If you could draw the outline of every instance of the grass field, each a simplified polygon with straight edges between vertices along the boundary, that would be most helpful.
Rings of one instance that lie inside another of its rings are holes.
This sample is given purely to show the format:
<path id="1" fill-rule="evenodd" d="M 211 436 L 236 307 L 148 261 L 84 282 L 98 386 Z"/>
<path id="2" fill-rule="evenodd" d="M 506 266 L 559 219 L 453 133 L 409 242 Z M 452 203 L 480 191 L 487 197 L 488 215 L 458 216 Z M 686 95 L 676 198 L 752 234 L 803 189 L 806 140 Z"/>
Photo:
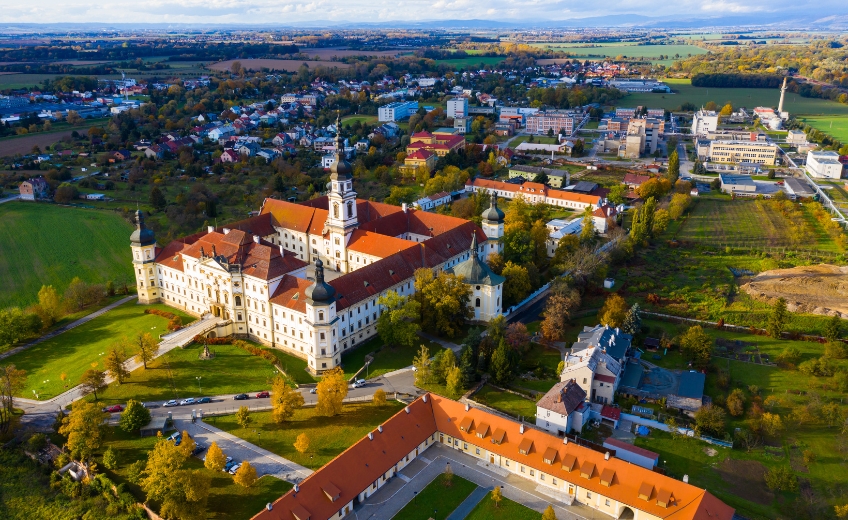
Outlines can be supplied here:
<path id="1" fill-rule="evenodd" d="M 254 488 L 246 489 L 235 484 L 231 475 L 219 471 L 215 472 L 204 468 L 202 461 L 198 458 L 192 457 L 186 463 L 186 468 L 197 469 L 209 475 L 212 479 L 207 511 L 209 519 L 229 520 L 250 518 L 263 509 L 266 503 L 272 502 L 284 494 L 293 486 L 289 483 L 269 476 L 261 477 Z M 139 437 L 134 434 L 129 434 L 115 427 L 107 427 L 104 442 L 104 448 L 111 447 L 115 452 L 119 467 L 113 470 L 106 470 L 107 474 L 118 484 L 124 483 L 130 492 L 142 503 L 146 498 L 139 486 L 127 480 L 128 469 L 131 464 L 139 460 L 147 461 L 147 452 L 151 451 L 157 441 L 157 437 Z"/>
<path id="2" fill-rule="evenodd" d="M 481 390 L 472 396 L 473 399 L 483 404 L 515 417 L 523 417 L 527 420 L 533 421 L 536 413 L 536 405 L 534 401 L 519 396 L 511 393 L 501 391 L 489 385 L 485 385 Z"/>
<path id="3" fill-rule="evenodd" d="M 45 79 L 53 80 L 58 77 L 66 76 L 69 74 L 4 74 L 0 76 L 0 89 L 14 89 L 32 87 L 42 85 Z M 100 79 L 120 79 L 120 75 L 97 75 L 96 77 Z"/>
<path id="4" fill-rule="evenodd" d="M 776 107 L 779 100 L 779 89 L 714 88 L 693 87 L 689 79 L 670 79 L 663 79 L 673 90 L 675 94 L 647 93 L 630 93 L 619 101 L 619 106 L 626 107 L 645 106 L 672 110 L 680 107 L 683 103 L 690 102 L 699 107 L 712 100 L 721 105 L 729 101 L 736 107 L 746 107 L 750 109 L 759 106 Z M 848 105 L 825 100 L 801 97 L 796 94 L 788 93 L 785 100 L 785 109 L 794 115 L 823 114 L 848 115 Z"/>
<path id="5" fill-rule="evenodd" d="M 491 499 L 491 494 L 488 494 L 465 518 L 465 520 L 537 520 L 542 516 L 538 512 L 518 503 L 504 497 L 498 507 Z"/>
<path id="6" fill-rule="evenodd" d="M 413 347 L 396 347 L 384 346 L 382 342 L 378 336 L 358 346 L 351 351 L 343 354 L 342 364 L 346 377 L 350 378 L 365 365 L 365 357 L 371 353 L 374 359 L 367 369 L 367 377 L 372 378 L 400 369 L 411 366 L 414 358 L 417 354 L 421 343 L 427 346 L 432 357 L 442 348 L 439 344 L 429 341 L 422 340 Z M 362 372 L 362 377 L 366 377 L 366 372 Z"/>
<path id="7" fill-rule="evenodd" d="M 31 304 L 36 301 L 38 291 L 43 284 L 52 285 L 60 292 L 64 291 L 74 276 L 78 276 L 87 282 L 103 282 L 120 278 L 132 279 L 129 245 L 130 224 L 114 213 L 23 202 L 11 202 L 0 205 L 0 287 L 0 307 Z"/>
<path id="8" fill-rule="evenodd" d="M 377 407 L 370 403 L 354 404 L 346 404 L 341 414 L 335 417 L 317 416 L 315 407 L 301 409 L 295 412 L 294 417 L 282 425 L 274 424 L 271 412 L 251 413 L 252 423 L 248 428 L 240 428 L 234 415 L 206 418 L 207 422 L 238 437 L 311 469 L 318 469 L 366 435 L 380 424 L 402 409 L 403 404 L 396 401 L 389 401 L 385 406 Z M 300 433 L 305 433 L 310 441 L 310 446 L 306 453 L 301 454 L 293 446 Z"/>
<path id="9" fill-rule="evenodd" d="M 267 59 L 241 59 L 239 60 L 228 60 L 209 65 L 208 68 L 217 71 L 230 71 L 232 64 L 236 61 L 240 61 L 244 69 L 250 71 L 259 71 L 263 69 L 294 72 L 298 70 L 304 63 L 311 69 L 320 67 L 346 69 L 352 66 L 341 62 L 319 61 L 297 60 Z"/>
<path id="10" fill-rule="evenodd" d="M 675 60 L 672 59 L 658 60 L 659 56 L 663 55 L 672 57 L 677 54 L 683 57 L 706 54 L 707 50 L 698 46 L 685 44 L 661 45 L 643 45 L 615 43 L 598 43 L 591 46 L 581 45 L 536 43 L 532 46 L 545 48 L 567 53 L 571 56 L 601 59 L 608 57 L 614 58 L 620 55 L 630 59 L 634 58 L 651 60 L 660 63 L 669 64 Z"/>
<path id="11" fill-rule="evenodd" d="M 199 356 L 203 349 L 201 345 L 193 344 L 183 349 L 175 349 L 149 363 L 147 369 L 140 368 L 132 372 L 131 377 L 122 384 L 113 383 L 104 391 L 98 393 L 98 401 L 107 404 L 121 404 L 132 398 L 144 402 L 202 396 L 212 396 L 245 392 L 250 394 L 271 388 L 270 382 L 278 373 L 268 361 L 231 345 L 212 345 L 209 350 L 215 353 L 215 359 L 200 361 Z"/>
<path id="12" fill-rule="evenodd" d="M 438 476 L 419 493 L 415 497 L 412 501 L 396 514 L 393 518 L 405 520 L 427 520 L 431 518 L 445 518 L 461 504 L 463 500 L 476 489 L 477 485 L 457 475 L 453 476 L 451 486 L 446 486 L 444 480 L 444 474 Z"/>
<path id="13" fill-rule="evenodd" d="M 182 315 L 186 324 L 193 319 L 175 309 L 161 305 L 141 306 L 132 301 L 116 308 L 86 323 L 9 357 L 4 360 L 4 364 L 13 364 L 27 372 L 27 384 L 18 396 L 22 397 L 33 398 L 33 389 L 38 393 L 38 398 L 42 400 L 51 398 L 78 384 L 81 375 L 95 363 L 102 369 L 101 358 L 115 342 L 141 331 L 149 332 L 155 337 L 167 332 L 167 319 L 151 314 L 144 314 L 145 308 L 156 308 Z M 66 374 L 66 381 L 61 380 L 61 374 Z"/>
<path id="14" fill-rule="evenodd" d="M 376 124 L 378 121 L 378 116 L 374 115 L 351 115 L 343 118 L 341 122 L 343 126 L 352 125 L 356 123 L 357 121 L 361 123 L 366 123 L 372 125 Z"/>
<path id="15" fill-rule="evenodd" d="M 437 63 L 442 64 L 449 65 L 456 69 L 479 69 L 481 64 L 486 65 L 495 65 L 503 61 L 506 58 L 495 56 L 491 57 L 481 56 L 471 56 L 464 58 L 460 58 L 437 60 Z"/>
<path id="16" fill-rule="evenodd" d="M 556 144 L 556 137 L 552 137 L 536 135 L 533 138 L 533 142 L 539 144 Z M 510 146 L 514 148 L 520 144 L 528 141 L 532 137 L 527 135 L 523 135 L 514 138 L 510 143 Z"/>
<path id="17" fill-rule="evenodd" d="M 814 117 L 810 116 L 798 117 L 799 120 L 833 137 L 843 143 L 848 143 L 848 115 L 844 114 L 840 115 L 834 115 Z"/>

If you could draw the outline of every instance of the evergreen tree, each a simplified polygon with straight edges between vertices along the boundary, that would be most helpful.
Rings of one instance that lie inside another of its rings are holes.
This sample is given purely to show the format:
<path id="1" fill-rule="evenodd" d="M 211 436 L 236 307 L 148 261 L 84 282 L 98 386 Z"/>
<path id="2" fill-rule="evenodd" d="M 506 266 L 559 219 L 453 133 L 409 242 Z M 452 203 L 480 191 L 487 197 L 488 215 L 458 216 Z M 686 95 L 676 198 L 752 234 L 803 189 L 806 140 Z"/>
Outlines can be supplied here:
<path id="1" fill-rule="evenodd" d="M 462 376 L 462 386 L 466 388 L 470 387 L 475 378 L 476 370 L 476 363 L 474 357 L 474 351 L 470 346 L 466 344 L 461 351 L 459 366 Z"/>
<path id="2" fill-rule="evenodd" d="M 160 211 L 164 209 L 167 205 L 167 201 L 163 193 L 159 187 L 154 185 L 150 193 L 150 203 L 155 209 Z"/>
<path id="3" fill-rule="evenodd" d="M 626 315 L 621 327 L 623 331 L 628 334 L 634 335 L 639 333 L 641 329 L 641 319 L 639 315 L 639 304 L 635 302 Z"/>
<path id="4" fill-rule="evenodd" d="M 513 373 L 513 368 L 511 363 L 507 345 L 505 341 L 501 341 L 498 347 L 492 355 L 491 364 L 491 372 L 494 379 L 498 384 L 506 384 L 512 379 Z"/>
<path id="5" fill-rule="evenodd" d="M 676 149 L 669 154 L 668 166 L 666 176 L 673 186 L 679 177 L 679 169 L 680 165 L 678 152 Z"/>
<path id="6" fill-rule="evenodd" d="M 781 297 L 775 303 L 768 319 L 767 330 L 770 336 L 774 338 L 780 338 L 788 320 L 788 314 L 786 300 Z"/>
<path id="7" fill-rule="evenodd" d="M 836 341 L 840 337 L 841 331 L 841 324 L 842 320 L 839 315 L 835 315 L 830 318 L 826 324 L 824 332 L 824 337 L 830 341 Z"/>

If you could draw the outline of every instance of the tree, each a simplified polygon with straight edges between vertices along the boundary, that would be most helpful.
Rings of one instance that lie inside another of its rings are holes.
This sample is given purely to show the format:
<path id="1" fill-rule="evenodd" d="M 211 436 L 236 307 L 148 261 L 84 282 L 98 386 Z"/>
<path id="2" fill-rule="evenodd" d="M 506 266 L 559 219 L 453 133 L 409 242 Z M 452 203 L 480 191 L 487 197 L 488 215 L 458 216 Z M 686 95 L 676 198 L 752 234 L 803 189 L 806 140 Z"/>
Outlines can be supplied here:
<path id="1" fill-rule="evenodd" d="M 546 304 L 543 320 L 540 329 L 543 339 L 546 343 L 550 343 L 561 340 L 567 322 L 570 318 L 572 313 L 580 306 L 581 300 L 580 293 L 576 289 L 567 286 L 561 287 L 554 286 Z"/>
<path id="2" fill-rule="evenodd" d="M 36 314 L 28 314 L 18 308 L 14 307 L 6 309 L 0 309 L 0 346 L 11 345 L 28 337 L 42 328 L 40 320 Z"/>
<path id="3" fill-rule="evenodd" d="M 306 453 L 309 450 L 310 440 L 306 433 L 300 433 L 296 439 L 294 446 L 297 451 L 302 454 Z"/>
<path id="4" fill-rule="evenodd" d="M 273 381 L 271 395 L 271 402 L 273 409 L 272 416 L 275 423 L 282 424 L 293 416 L 296 411 L 302 407 L 304 403 L 304 399 L 302 394 L 289 386 L 284 378 L 278 375 Z"/>
<path id="5" fill-rule="evenodd" d="M 79 115 L 77 111 L 69 110 L 67 113 L 66 120 L 70 125 L 77 126 L 83 122 L 83 118 Z"/>
<path id="6" fill-rule="evenodd" d="M 701 326 L 697 325 L 688 329 L 678 340 L 680 345 L 681 351 L 692 363 L 697 369 L 704 369 L 708 367 L 710 362 L 713 350 L 713 342 L 711 337 L 704 332 Z"/>
<path id="7" fill-rule="evenodd" d="M 731 392 L 727 398 L 726 405 L 730 414 L 735 417 L 741 416 L 744 412 L 745 397 L 741 389 L 736 388 Z"/>
<path id="8" fill-rule="evenodd" d="M 456 366 L 456 359 L 455 355 L 451 349 L 441 349 L 434 358 L 432 365 L 432 369 L 437 381 L 441 384 L 445 383 L 449 370 Z"/>
<path id="9" fill-rule="evenodd" d="M 97 391 L 105 389 L 107 386 L 105 373 L 95 368 L 90 368 L 83 374 L 80 380 L 80 384 L 84 393 L 93 393 L 96 401 L 97 399 Z"/>
<path id="10" fill-rule="evenodd" d="M 418 356 L 414 357 L 413 362 L 415 382 L 415 386 L 421 386 L 431 382 L 431 364 L 429 350 L 426 345 L 421 344 Z"/>
<path id="11" fill-rule="evenodd" d="M 179 447 L 180 449 L 187 458 L 191 456 L 196 448 L 197 445 L 195 440 L 190 436 L 187 430 L 183 430 L 181 436 L 181 441 Z"/>
<path id="12" fill-rule="evenodd" d="M 399 295 L 394 291 L 389 291 L 378 299 L 378 304 L 383 309 L 377 320 L 376 330 L 385 344 L 390 345 L 397 345 L 411 348 L 416 341 L 420 326 L 418 322 L 420 318 L 420 303 L 414 299 Z"/>
<path id="13" fill-rule="evenodd" d="M 713 404 L 707 404 L 699 409 L 695 414 L 695 418 L 696 430 L 698 434 L 708 434 L 720 436 L 724 434 L 725 424 L 725 419 L 726 415 L 723 409 Z"/>
<path id="14" fill-rule="evenodd" d="M 37 312 L 42 320 L 43 326 L 48 327 L 53 325 L 62 315 L 62 305 L 61 298 L 58 293 L 52 285 L 43 285 L 39 291 L 38 296 L 39 302 L 37 306 Z"/>
<path id="15" fill-rule="evenodd" d="M 204 462 L 205 467 L 213 471 L 221 471 L 224 467 L 226 463 L 226 457 L 216 442 L 212 442 L 208 448 Z"/>
<path id="16" fill-rule="evenodd" d="M 622 297 L 613 292 L 606 300 L 598 315 L 601 324 L 612 328 L 619 327 L 623 324 L 625 318 L 628 312 L 626 302 Z"/>
<path id="17" fill-rule="evenodd" d="M 165 518 L 174 518 L 182 520 L 198 520 L 206 518 L 206 505 L 211 485 L 211 478 L 200 471 L 182 469 L 188 457 L 175 443 L 160 439 L 148 454 L 148 460 L 144 470 L 141 486 L 149 501 L 161 502 L 160 514 Z"/>
<path id="18" fill-rule="evenodd" d="M 597 233 L 594 222 L 593 211 L 594 207 L 591 205 L 587 205 L 582 215 L 581 230 L 579 240 L 581 244 L 593 244 L 597 237 Z"/>
<path id="19" fill-rule="evenodd" d="M 532 288 L 529 275 L 528 269 L 522 265 L 518 265 L 508 260 L 505 265 L 502 274 L 506 279 L 504 283 L 503 292 L 504 304 L 508 306 L 516 304 L 523 300 L 530 292 Z"/>
<path id="20" fill-rule="evenodd" d="M 767 331 L 771 337 L 779 339 L 785 327 L 788 320 L 788 316 L 786 300 L 780 296 L 774 304 L 768 319 L 767 327 Z"/>
<path id="21" fill-rule="evenodd" d="M 797 478 L 792 472 L 789 467 L 780 465 L 766 472 L 765 477 L 765 481 L 768 488 L 773 491 L 794 491 L 797 487 Z"/>
<path id="22" fill-rule="evenodd" d="M 72 456 L 82 461 L 88 460 L 101 445 L 103 438 L 102 425 L 107 416 L 96 403 L 77 401 L 73 406 L 71 413 L 64 420 L 58 432 L 67 438 L 66 445 Z"/>
<path id="23" fill-rule="evenodd" d="M 621 328 L 624 333 L 633 335 L 638 334 L 641 330 L 641 319 L 639 314 L 640 310 L 638 303 L 634 303 L 633 305 L 627 313 L 622 323 Z"/>
<path id="24" fill-rule="evenodd" d="M 492 354 L 490 370 L 495 381 L 500 384 L 506 384 L 513 378 L 513 365 L 510 358 L 509 350 L 505 341 L 501 341 L 499 345 Z"/>
<path id="25" fill-rule="evenodd" d="M 776 356 L 775 361 L 781 366 L 785 368 L 796 368 L 801 358 L 801 352 L 795 347 L 786 347 L 781 353 Z"/>
<path id="26" fill-rule="evenodd" d="M 627 186 L 623 184 L 616 184 L 610 188 L 610 191 L 607 196 L 607 199 L 615 205 L 617 206 L 625 203 L 628 190 Z"/>
<path id="27" fill-rule="evenodd" d="M 249 408 L 246 406 L 240 406 L 236 413 L 236 418 L 239 425 L 243 428 L 247 428 L 252 421 L 252 417 L 250 415 Z"/>
<path id="28" fill-rule="evenodd" d="M 116 469 L 118 464 L 117 459 L 115 452 L 110 445 L 104 452 L 102 456 L 101 461 L 104 467 L 111 470 Z"/>
<path id="29" fill-rule="evenodd" d="M 145 370 L 147 368 L 146 363 L 155 359 L 159 349 L 159 343 L 153 338 L 151 334 L 146 332 L 139 332 L 133 339 L 131 345 L 136 350 L 135 361 L 143 364 Z"/>
<path id="30" fill-rule="evenodd" d="M 79 193 L 75 185 L 66 182 L 61 184 L 56 190 L 54 194 L 54 201 L 61 204 L 66 204 L 78 198 Z"/>
<path id="31" fill-rule="evenodd" d="M 125 353 L 117 347 L 113 347 L 104 359 L 104 366 L 110 376 L 120 384 L 122 384 L 124 380 L 130 377 L 130 373 L 125 364 Z"/>
<path id="32" fill-rule="evenodd" d="M 496 508 L 499 508 L 501 502 L 503 498 L 500 486 L 495 485 L 491 493 L 491 498 L 494 503 Z"/>
<path id="33" fill-rule="evenodd" d="M 422 268 L 415 271 L 415 287 L 416 291 L 413 298 L 419 302 L 421 328 L 426 331 L 451 337 L 455 337 L 461 332 L 466 320 L 473 316 L 473 311 L 469 305 L 471 297 L 471 287 L 454 275 L 442 271 L 434 277 L 432 270 L 427 268 Z"/>
<path id="34" fill-rule="evenodd" d="M 844 416 L 840 407 L 837 403 L 831 402 L 832 403 L 827 403 L 821 406 L 820 415 L 823 422 L 829 427 L 836 426 L 845 422 Z"/>
<path id="35" fill-rule="evenodd" d="M 453 366 L 448 371 L 446 378 L 447 389 L 449 393 L 455 396 L 461 395 L 464 389 L 463 386 L 463 377 L 462 370 L 457 366 Z"/>
<path id="36" fill-rule="evenodd" d="M 160 211 L 166 208 L 167 204 L 167 201 L 161 189 L 156 185 L 154 185 L 151 190 L 149 199 L 150 203 L 155 209 Z"/>
<path id="37" fill-rule="evenodd" d="M 372 396 L 372 401 L 375 406 L 381 406 L 379 407 L 385 406 L 387 402 L 386 393 L 383 389 L 377 389 L 374 393 L 373 398 Z"/>
<path id="38" fill-rule="evenodd" d="M 132 399 L 127 402 L 126 408 L 121 414 L 119 422 L 120 428 L 129 433 L 139 430 L 150 422 L 151 418 L 151 412 L 140 402 Z"/>
<path id="39" fill-rule="evenodd" d="M 680 164 L 678 151 L 675 149 L 669 154 L 667 171 L 666 173 L 666 177 L 671 185 L 672 185 L 678 180 L 679 176 L 679 170 Z"/>
<path id="40" fill-rule="evenodd" d="M 662 234 L 666 230 L 671 219 L 668 210 L 664 209 L 657 209 L 654 214 L 651 230 L 651 236 L 656 237 Z"/>
<path id="41" fill-rule="evenodd" d="M 842 318 L 837 315 L 833 315 L 827 322 L 825 326 L 824 335 L 825 338 L 832 342 L 838 340 L 841 334 L 841 326 Z"/>
<path id="42" fill-rule="evenodd" d="M 557 520 L 557 517 L 554 508 L 549 504 L 542 514 L 542 520 Z"/>
<path id="43" fill-rule="evenodd" d="M 585 148 L 584 142 L 581 138 L 575 141 L 573 148 L 572 146 L 571 155 L 574 157 L 580 157 L 584 154 Z"/>
<path id="44" fill-rule="evenodd" d="M 784 428 L 783 422 L 780 415 L 767 412 L 765 412 L 760 419 L 762 430 L 768 435 L 773 437 L 776 436 L 782 432 Z"/>
<path id="45" fill-rule="evenodd" d="M 451 487 L 453 483 L 453 479 L 454 473 L 449 463 L 447 463 L 446 468 L 443 474 L 443 482 L 446 487 Z"/>
<path id="46" fill-rule="evenodd" d="M 317 395 L 318 401 L 316 410 L 319 415 L 330 416 L 338 415 L 342 411 L 343 402 L 348 392 L 348 385 L 341 367 L 338 367 L 324 372 L 322 379 L 317 386 Z"/>
<path id="47" fill-rule="evenodd" d="M 245 488 L 254 487 L 258 479 L 256 470 L 248 461 L 244 461 L 234 475 L 234 482 L 239 485 Z"/>
<path id="48" fill-rule="evenodd" d="M 14 363 L 0 367 L 0 433 L 6 433 L 10 430 L 14 417 L 13 396 L 21 391 L 24 387 L 26 383 L 26 371 L 17 369 Z"/>
<path id="49" fill-rule="evenodd" d="M 239 75 L 243 74 L 244 69 L 242 64 L 240 61 L 236 60 L 237 61 L 233 61 L 231 65 L 230 70 L 233 75 Z"/>

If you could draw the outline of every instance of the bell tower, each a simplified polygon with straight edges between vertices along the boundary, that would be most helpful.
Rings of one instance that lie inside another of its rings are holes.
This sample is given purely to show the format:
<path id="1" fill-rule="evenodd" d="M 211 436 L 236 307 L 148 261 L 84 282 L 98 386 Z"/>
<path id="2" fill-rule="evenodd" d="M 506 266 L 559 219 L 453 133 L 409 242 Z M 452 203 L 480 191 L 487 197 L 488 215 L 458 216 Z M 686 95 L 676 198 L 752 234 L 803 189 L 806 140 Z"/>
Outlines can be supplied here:
<path id="1" fill-rule="evenodd" d="M 489 255 L 496 253 L 503 254 L 503 247 L 502 238 L 504 234 L 504 212 L 498 208 L 497 201 L 497 193 L 492 193 L 490 201 L 490 207 L 482 213 L 482 228 L 487 237 L 487 240 L 484 249 L 484 254 L 483 261 L 487 260 Z"/>
<path id="2" fill-rule="evenodd" d="M 136 214 L 136 229 L 131 236 L 131 247 L 133 255 L 133 264 L 139 303 L 148 304 L 160 300 L 159 291 L 156 286 L 155 267 L 155 251 L 156 243 L 154 232 L 145 225 L 142 211 L 138 210 Z"/>
<path id="3" fill-rule="evenodd" d="M 325 246 L 330 252 L 328 256 L 329 268 L 342 272 L 349 272 L 346 247 L 352 232 L 358 225 L 356 202 L 356 193 L 353 189 L 352 180 L 352 167 L 345 159 L 344 146 L 344 141 L 341 136 L 341 124 L 337 115 L 336 127 L 337 129 L 335 159 L 330 168 L 330 190 L 328 196 L 329 203 L 327 220 L 325 226 L 325 237 L 329 236 L 329 243 Z"/>

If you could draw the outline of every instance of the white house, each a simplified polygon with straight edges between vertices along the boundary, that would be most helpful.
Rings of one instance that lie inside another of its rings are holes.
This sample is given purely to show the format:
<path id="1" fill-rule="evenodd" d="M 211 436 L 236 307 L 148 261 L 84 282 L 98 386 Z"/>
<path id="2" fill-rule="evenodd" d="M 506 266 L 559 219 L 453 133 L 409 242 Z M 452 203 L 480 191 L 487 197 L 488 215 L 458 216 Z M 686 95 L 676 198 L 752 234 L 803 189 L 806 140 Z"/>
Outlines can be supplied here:
<path id="1" fill-rule="evenodd" d="M 842 175 L 843 166 L 839 159 L 839 153 L 832 151 L 810 151 L 807 153 L 806 170 L 812 177 L 821 178 L 839 179 Z"/>
<path id="2" fill-rule="evenodd" d="M 587 408 L 585 404 L 587 395 L 583 388 L 572 379 L 555 384 L 537 403 L 536 425 L 554 434 L 563 435 L 574 431 L 581 432 L 583 424 L 583 410 Z"/>

